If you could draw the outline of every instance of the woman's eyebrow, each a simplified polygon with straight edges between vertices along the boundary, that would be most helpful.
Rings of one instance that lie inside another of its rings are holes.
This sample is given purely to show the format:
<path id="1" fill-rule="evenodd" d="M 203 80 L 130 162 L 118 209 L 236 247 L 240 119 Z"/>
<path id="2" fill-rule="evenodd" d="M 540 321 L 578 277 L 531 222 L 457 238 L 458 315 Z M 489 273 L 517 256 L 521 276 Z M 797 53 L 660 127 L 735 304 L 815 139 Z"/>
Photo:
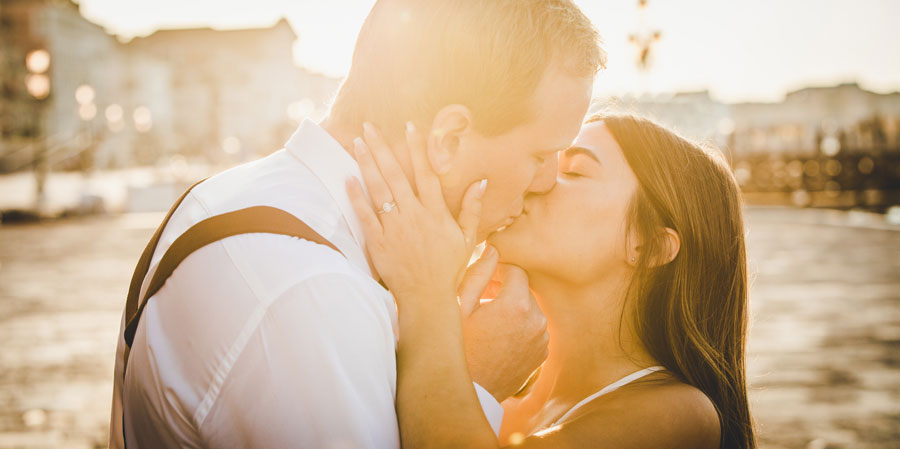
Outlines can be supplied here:
<path id="1" fill-rule="evenodd" d="M 596 154 L 592 151 L 582 147 L 571 147 L 563 151 L 566 157 L 572 157 L 578 154 L 582 154 L 586 155 L 594 160 L 598 163 L 601 163 L 598 158 Z"/>

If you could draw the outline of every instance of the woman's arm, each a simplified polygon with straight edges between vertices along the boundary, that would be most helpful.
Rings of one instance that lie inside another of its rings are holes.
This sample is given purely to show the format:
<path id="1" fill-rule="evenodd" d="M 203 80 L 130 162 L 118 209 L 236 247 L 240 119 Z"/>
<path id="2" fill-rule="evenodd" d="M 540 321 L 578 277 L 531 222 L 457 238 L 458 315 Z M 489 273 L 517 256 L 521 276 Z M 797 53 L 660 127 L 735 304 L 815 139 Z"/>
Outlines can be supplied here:
<path id="1" fill-rule="evenodd" d="M 462 341 L 462 328 L 458 318 L 459 312 L 455 304 L 455 295 L 445 293 L 442 297 L 423 298 L 420 302 L 432 304 L 410 313 L 409 307 L 401 313 L 400 338 L 397 357 L 398 373 L 397 413 L 401 431 L 401 439 L 404 447 L 425 448 L 498 448 L 497 440 L 487 421 L 483 415 L 469 376 Z"/>
<path id="2" fill-rule="evenodd" d="M 482 412 L 466 364 L 457 288 L 473 248 L 480 212 L 480 202 L 486 182 L 475 183 L 466 192 L 458 221 L 448 212 L 437 176 L 426 165 L 422 139 L 411 127 L 407 134 L 415 173 L 418 197 L 414 193 L 387 145 L 370 126 L 366 126 L 367 145 L 357 138 L 355 142 L 355 153 L 368 189 L 368 198 L 356 180 L 348 181 L 348 191 L 366 234 L 368 250 L 374 266 L 395 297 L 399 308 L 398 378 L 397 409 L 403 447 L 497 448 L 497 440 Z M 397 207 L 377 214 L 371 206 L 395 202 Z"/>

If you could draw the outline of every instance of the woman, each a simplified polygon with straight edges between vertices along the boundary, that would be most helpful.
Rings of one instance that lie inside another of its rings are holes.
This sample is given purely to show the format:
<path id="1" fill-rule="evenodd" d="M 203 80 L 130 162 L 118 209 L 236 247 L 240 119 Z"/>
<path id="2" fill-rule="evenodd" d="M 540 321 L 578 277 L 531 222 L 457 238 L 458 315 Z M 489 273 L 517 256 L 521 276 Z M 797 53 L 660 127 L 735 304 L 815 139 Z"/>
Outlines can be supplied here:
<path id="1" fill-rule="evenodd" d="M 548 193 L 526 198 L 523 215 L 507 228 L 492 235 L 482 260 L 518 265 L 528 272 L 530 285 L 547 318 L 550 341 L 548 356 L 526 395 L 507 400 L 499 444 L 524 447 L 699 448 L 751 448 L 755 445 L 746 392 L 744 353 L 747 317 L 747 281 L 743 225 L 738 187 L 722 158 L 643 118 L 611 115 L 590 117 L 572 147 L 560 154 L 557 186 Z M 421 139 L 410 131 L 408 138 L 415 167 L 418 199 L 395 194 L 401 214 L 376 214 L 358 186 L 348 186 L 366 232 L 372 261 L 395 296 L 400 312 L 397 409 L 404 443 L 418 447 L 497 447 L 497 441 L 481 414 L 467 374 L 455 290 L 474 235 L 483 187 L 470 189 L 456 226 L 443 204 L 436 178 L 425 166 Z M 371 192 L 379 184 L 396 192 L 409 188 L 402 176 L 380 177 L 374 159 L 384 173 L 389 148 L 357 142 L 357 154 Z"/>

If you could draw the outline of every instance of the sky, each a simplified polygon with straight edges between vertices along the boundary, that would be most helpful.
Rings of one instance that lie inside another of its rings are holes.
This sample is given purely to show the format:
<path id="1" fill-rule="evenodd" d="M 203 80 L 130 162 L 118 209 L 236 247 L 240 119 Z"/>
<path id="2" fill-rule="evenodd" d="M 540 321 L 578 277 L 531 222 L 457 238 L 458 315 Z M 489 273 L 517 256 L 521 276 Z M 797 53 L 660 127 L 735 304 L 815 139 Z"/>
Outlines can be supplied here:
<path id="1" fill-rule="evenodd" d="M 575 0 L 601 33 L 609 59 L 607 68 L 598 75 L 595 87 L 596 96 L 709 90 L 714 98 L 724 102 L 780 101 L 787 92 L 809 86 L 825 86 L 857 81 L 863 88 L 883 93 L 900 91 L 900 0 L 651 0 L 642 14 L 635 0 Z M 299 36 L 294 53 L 296 63 L 311 70 L 340 77 L 348 71 L 356 35 L 374 0 L 79 0 L 83 15 L 124 39 L 151 34 L 155 29 L 206 26 L 225 29 L 268 26 L 285 16 Z M 650 71 L 637 70 L 637 47 L 628 42 L 628 35 L 640 30 L 659 30 L 662 38 L 654 45 Z"/>

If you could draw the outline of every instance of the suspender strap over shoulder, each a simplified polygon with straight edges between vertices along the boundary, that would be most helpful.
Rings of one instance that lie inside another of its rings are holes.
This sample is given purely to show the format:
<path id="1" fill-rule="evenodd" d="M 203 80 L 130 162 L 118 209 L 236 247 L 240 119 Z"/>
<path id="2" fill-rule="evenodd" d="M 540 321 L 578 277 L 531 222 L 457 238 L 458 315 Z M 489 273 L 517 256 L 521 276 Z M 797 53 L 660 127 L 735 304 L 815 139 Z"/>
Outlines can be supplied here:
<path id="1" fill-rule="evenodd" d="M 151 260 L 163 230 L 166 226 L 171 218 L 174 212 L 183 201 L 192 189 L 205 180 L 205 179 L 192 185 L 178 198 L 165 217 L 155 232 L 142 253 L 131 280 L 127 297 L 126 308 L 125 313 L 127 326 L 125 334 L 125 339 L 128 347 L 130 347 L 133 339 L 133 329 L 130 338 L 128 329 L 132 321 L 136 316 L 141 301 L 139 297 L 142 284 L 145 277 L 149 269 Z"/>
<path id="2" fill-rule="evenodd" d="M 163 256 L 143 296 L 139 301 L 140 289 L 150 267 L 150 262 L 164 228 L 176 209 L 190 191 L 197 183 L 192 186 L 179 198 L 155 233 L 142 254 L 131 281 L 126 307 L 126 326 L 124 334 L 127 347 L 125 356 L 126 368 L 129 350 L 133 342 L 137 326 L 147 302 L 162 286 L 182 261 L 195 251 L 213 242 L 235 235 L 253 233 L 266 233 L 291 236 L 327 246 L 343 255 L 340 250 L 294 215 L 277 208 L 266 206 L 254 206 L 215 216 L 206 219 L 194 225 L 176 239 Z"/>

